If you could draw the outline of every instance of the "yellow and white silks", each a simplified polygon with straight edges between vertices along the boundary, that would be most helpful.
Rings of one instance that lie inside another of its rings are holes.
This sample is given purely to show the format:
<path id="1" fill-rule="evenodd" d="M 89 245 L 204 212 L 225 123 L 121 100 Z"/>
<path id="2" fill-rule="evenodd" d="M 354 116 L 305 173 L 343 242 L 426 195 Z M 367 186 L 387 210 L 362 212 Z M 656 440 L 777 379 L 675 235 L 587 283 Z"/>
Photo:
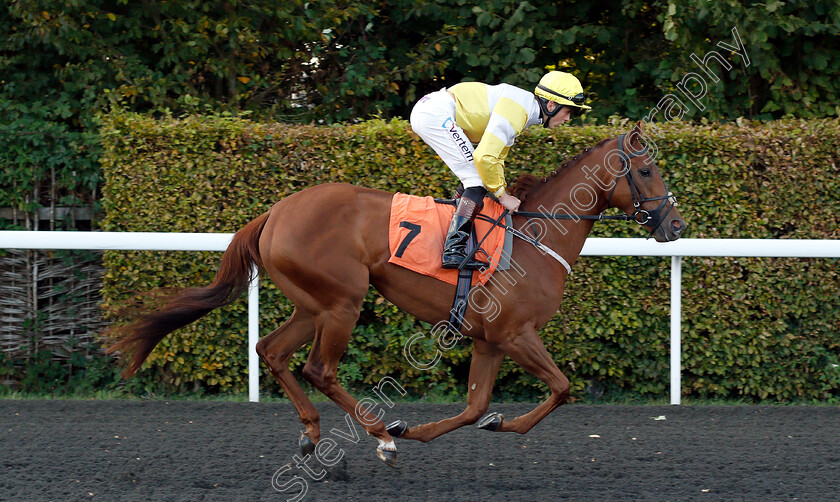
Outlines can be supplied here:
<path id="1" fill-rule="evenodd" d="M 434 150 L 466 187 L 483 186 L 497 196 L 504 192 L 506 184 L 504 173 L 504 161 L 517 136 L 527 127 L 541 123 L 539 106 L 533 93 L 507 84 L 491 85 L 475 82 L 466 82 L 429 94 L 420 100 L 413 109 L 410 120 L 412 128 Z"/>

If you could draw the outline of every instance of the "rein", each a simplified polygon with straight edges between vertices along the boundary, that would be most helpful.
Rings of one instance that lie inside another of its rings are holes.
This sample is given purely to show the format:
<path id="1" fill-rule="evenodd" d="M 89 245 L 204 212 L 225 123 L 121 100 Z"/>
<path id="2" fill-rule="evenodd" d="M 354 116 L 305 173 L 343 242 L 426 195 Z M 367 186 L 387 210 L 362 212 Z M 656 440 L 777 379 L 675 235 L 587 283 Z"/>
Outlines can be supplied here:
<path id="1" fill-rule="evenodd" d="M 651 224 L 653 228 L 648 235 L 648 240 L 656 232 L 672 209 L 677 205 L 676 197 L 668 190 L 667 195 L 647 198 L 643 195 L 631 172 L 629 163 L 632 158 L 644 155 L 649 151 L 647 146 L 638 151 L 628 152 L 624 151 L 624 141 L 627 134 L 620 134 L 618 138 L 618 150 L 624 174 L 616 177 L 607 200 L 608 208 L 618 182 L 619 178 L 624 177 L 628 184 L 633 201 L 634 209 L 633 214 L 607 215 L 601 213 L 597 215 L 580 215 L 519 211 L 515 212 L 512 216 L 522 216 L 529 220 L 530 218 L 564 220 L 610 220 L 627 221 L 632 220 L 641 225 Z M 479 213 L 477 218 L 509 231 L 515 236 L 533 245 L 558 261 L 566 268 L 567 273 L 571 273 L 571 266 L 564 258 L 540 242 L 537 236 L 531 237 L 520 230 L 500 222 L 509 211 L 505 209 L 501 216 L 495 220 Z M 653 210 L 647 210 L 640 208 L 643 203 L 661 201 L 659 205 Z M 465 264 L 480 247 L 489 233 L 485 236 L 472 251 L 464 262 Z M 667 210 L 662 214 L 663 209 Z"/>
<path id="2" fill-rule="evenodd" d="M 632 215 L 625 214 L 617 215 L 584 215 L 554 214 L 539 212 L 516 211 L 513 215 L 528 218 L 564 220 L 610 220 L 627 221 L 632 220 L 641 225 L 646 225 L 650 223 L 653 227 L 647 238 L 651 237 L 659 227 L 673 208 L 677 205 L 676 198 L 669 190 L 665 196 L 647 198 L 642 193 L 632 175 L 629 162 L 633 158 L 646 154 L 648 150 L 647 146 L 640 150 L 632 152 L 625 152 L 624 147 L 625 134 L 620 134 L 618 138 L 618 150 L 624 176 L 629 186 L 634 206 L 634 211 Z M 662 200 L 657 208 L 650 210 L 641 209 L 643 203 Z M 607 200 L 608 207 L 618 182 L 619 175 L 615 180 Z M 664 214 L 660 214 L 665 207 L 668 203 L 667 210 Z"/>

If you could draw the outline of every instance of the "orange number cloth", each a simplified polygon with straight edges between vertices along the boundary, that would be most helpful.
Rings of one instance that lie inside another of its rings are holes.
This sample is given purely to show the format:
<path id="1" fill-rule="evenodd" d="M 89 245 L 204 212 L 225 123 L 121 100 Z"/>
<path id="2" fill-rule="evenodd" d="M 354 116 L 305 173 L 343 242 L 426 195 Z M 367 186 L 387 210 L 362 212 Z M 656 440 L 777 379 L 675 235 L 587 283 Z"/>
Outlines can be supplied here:
<path id="1" fill-rule="evenodd" d="M 388 262 L 454 285 L 457 283 L 458 271 L 440 268 L 445 238 L 455 207 L 449 204 L 437 204 L 432 197 L 420 197 L 397 193 L 393 196 L 389 226 L 389 244 L 391 256 Z M 491 258 L 480 250 L 476 252 L 476 258 L 482 261 L 489 261 L 490 266 L 486 272 L 474 274 L 473 285 L 486 283 L 500 262 L 505 233 L 503 228 L 496 227 L 480 247 L 488 252 Z M 481 213 L 495 220 L 502 214 L 504 207 L 486 198 Z M 491 223 L 475 219 L 476 238 L 479 242 L 491 227 Z"/>

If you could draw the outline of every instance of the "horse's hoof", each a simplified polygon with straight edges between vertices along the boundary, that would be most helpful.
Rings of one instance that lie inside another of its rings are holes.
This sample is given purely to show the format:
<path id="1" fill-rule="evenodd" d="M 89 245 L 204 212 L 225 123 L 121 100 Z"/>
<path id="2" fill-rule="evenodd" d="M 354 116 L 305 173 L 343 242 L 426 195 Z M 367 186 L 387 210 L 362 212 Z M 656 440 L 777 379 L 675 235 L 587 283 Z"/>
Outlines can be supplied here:
<path id="1" fill-rule="evenodd" d="M 306 434 L 303 430 L 299 439 L 299 445 L 302 455 L 304 456 L 314 453 L 316 445 Z"/>
<path id="2" fill-rule="evenodd" d="M 390 450 L 384 450 L 377 447 L 376 453 L 379 458 L 387 465 L 393 468 L 396 468 L 397 460 L 397 452 Z"/>
<path id="3" fill-rule="evenodd" d="M 477 426 L 480 430 L 481 429 L 492 431 L 497 431 L 500 427 L 502 423 L 503 419 L 503 415 L 497 412 L 492 412 L 480 420 Z"/>
<path id="4" fill-rule="evenodd" d="M 402 420 L 397 420 L 385 426 L 389 435 L 393 437 L 400 437 L 408 430 L 408 425 L 406 421 Z"/>

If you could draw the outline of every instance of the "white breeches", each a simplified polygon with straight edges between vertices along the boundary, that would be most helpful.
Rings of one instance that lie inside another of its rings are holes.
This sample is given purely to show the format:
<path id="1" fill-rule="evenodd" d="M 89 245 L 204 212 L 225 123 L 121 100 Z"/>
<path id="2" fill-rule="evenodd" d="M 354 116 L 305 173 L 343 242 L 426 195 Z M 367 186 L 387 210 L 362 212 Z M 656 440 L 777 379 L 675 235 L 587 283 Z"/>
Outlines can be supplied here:
<path id="1" fill-rule="evenodd" d="M 484 186 L 475 166 L 473 145 L 464 132 L 455 122 L 455 102 L 453 98 L 444 88 L 425 96 L 413 107 L 410 118 L 410 123 L 413 131 L 421 137 L 433 149 L 460 180 L 465 188 Z"/>

